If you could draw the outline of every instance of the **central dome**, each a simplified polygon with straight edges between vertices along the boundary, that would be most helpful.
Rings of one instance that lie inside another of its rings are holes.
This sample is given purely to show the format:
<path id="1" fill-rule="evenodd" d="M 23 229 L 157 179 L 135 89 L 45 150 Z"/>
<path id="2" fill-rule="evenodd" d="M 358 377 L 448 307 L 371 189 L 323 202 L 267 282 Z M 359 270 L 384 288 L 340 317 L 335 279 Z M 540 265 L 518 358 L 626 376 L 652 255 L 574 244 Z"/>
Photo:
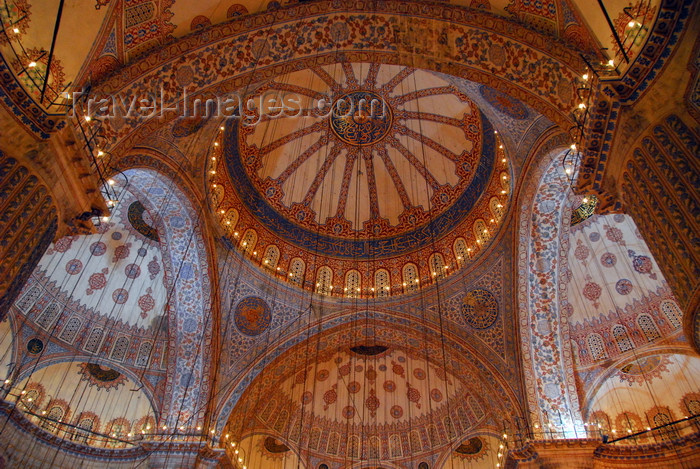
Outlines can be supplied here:
<path id="1" fill-rule="evenodd" d="M 213 180 L 223 183 L 213 193 L 218 214 L 224 215 L 235 209 L 235 221 L 223 217 L 228 230 L 248 249 L 253 242 L 252 234 L 244 241 L 243 227 L 255 229 L 255 245 L 272 243 L 280 249 L 281 259 L 291 250 L 308 265 L 307 259 L 322 257 L 323 263 L 343 277 L 349 270 L 362 270 L 360 263 L 382 259 L 383 268 L 394 267 L 401 271 L 406 261 L 424 265 L 432 253 L 443 251 L 429 275 L 472 256 L 466 253 L 485 247 L 484 230 L 493 229 L 503 210 L 493 213 L 492 198 L 501 209 L 508 193 L 502 186 L 498 145 L 491 125 L 470 98 L 432 72 L 397 66 L 357 63 L 307 69 L 285 75 L 263 85 L 249 101 L 251 114 L 232 122 L 226 128 L 223 154 L 227 177 L 216 176 Z M 455 235 L 466 228 L 455 248 Z M 424 275 L 416 269 L 411 281 Z M 479 235 L 473 230 L 479 218 Z M 326 284 L 345 283 L 331 279 Z M 312 276 L 311 284 L 322 283 Z M 262 253 L 256 254 L 265 265 Z"/>
<path id="2" fill-rule="evenodd" d="M 390 132 L 393 120 L 393 114 L 389 105 L 377 93 L 366 91 L 354 91 L 341 96 L 333 105 L 330 117 L 330 127 L 336 137 L 346 143 L 359 146 L 372 145 L 380 141 Z"/>

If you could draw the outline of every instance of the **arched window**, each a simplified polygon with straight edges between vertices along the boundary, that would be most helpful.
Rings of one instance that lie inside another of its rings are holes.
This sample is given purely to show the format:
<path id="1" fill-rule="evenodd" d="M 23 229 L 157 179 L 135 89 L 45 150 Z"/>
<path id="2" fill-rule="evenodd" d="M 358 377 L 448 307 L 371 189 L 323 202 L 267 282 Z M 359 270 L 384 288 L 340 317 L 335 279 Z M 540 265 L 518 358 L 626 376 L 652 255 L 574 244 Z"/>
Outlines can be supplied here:
<path id="1" fill-rule="evenodd" d="M 67 322 L 61 333 L 60 338 L 66 342 L 72 344 L 76 337 L 83 323 L 77 317 L 73 317 Z"/>
<path id="2" fill-rule="evenodd" d="M 392 458 L 402 457 L 401 441 L 399 435 L 392 435 L 389 440 L 390 452 Z"/>
<path id="3" fill-rule="evenodd" d="M 35 285 L 26 292 L 23 296 L 16 304 L 19 309 L 27 313 L 39 298 L 41 294 L 41 289 Z"/>
<path id="4" fill-rule="evenodd" d="M 68 419 L 68 404 L 62 400 L 56 400 L 49 402 L 46 408 L 46 413 L 42 422 L 41 426 L 50 430 L 50 431 L 54 431 L 60 428 L 59 423 Z"/>
<path id="5" fill-rule="evenodd" d="M 685 402 L 689 415 L 689 416 L 693 416 L 700 415 L 700 399 L 696 399 L 690 398 L 691 399 L 686 399 Z"/>
<path id="6" fill-rule="evenodd" d="M 123 361 L 126 355 L 129 344 L 129 339 L 126 337 L 119 337 L 116 341 L 111 354 L 111 359 L 119 361 Z"/>
<path id="7" fill-rule="evenodd" d="M 283 433 L 287 425 L 287 422 L 289 418 L 289 414 L 286 410 L 282 410 L 277 417 L 274 427 L 275 430 L 280 433 Z"/>
<path id="8" fill-rule="evenodd" d="M 608 355 L 604 345 L 603 339 L 600 335 L 596 333 L 588 334 L 587 340 L 589 351 L 591 356 L 593 360 L 597 360 L 601 359 L 608 358 Z"/>
<path id="9" fill-rule="evenodd" d="M 484 220 L 483 219 L 479 219 L 474 222 L 473 228 L 475 237 L 477 241 L 477 244 L 482 245 L 486 244 L 490 236 L 490 233 Z"/>
<path id="10" fill-rule="evenodd" d="M 433 278 L 441 280 L 445 278 L 446 272 L 447 271 L 442 254 L 438 253 L 433 253 L 430 257 L 429 262 L 431 271 L 431 275 Z"/>
<path id="11" fill-rule="evenodd" d="M 320 442 L 321 432 L 320 428 L 316 427 L 313 427 L 310 434 L 309 439 L 309 444 L 308 442 L 309 449 L 314 450 L 318 450 L 318 447 Z"/>
<path id="12" fill-rule="evenodd" d="M 456 435 L 453 424 L 452 425 L 452 420 L 450 416 L 448 416 L 443 419 L 443 423 L 445 430 L 446 428 L 448 438 L 451 439 Z"/>
<path id="13" fill-rule="evenodd" d="M 138 356 L 135 364 L 138 366 L 146 367 L 150 359 L 152 348 L 152 342 L 143 342 L 139 347 Z"/>
<path id="14" fill-rule="evenodd" d="M 318 269 L 317 273 L 316 284 L 316 293 L 324 295 L 330 295 L 333 275 L 331 268 L 327 266 L 323 266 Z"/>
<path id="15" fill-rule="evenodd" d="M 274 270 L 277 266 L 280 257 L 280 253 L 279 248 L 275 245 L 268 245 L 265 252 L 263 259 L 263 266 L 270 269 Z"/>
<path id="16" fill-rule="evenodd" d="M 504 171 L 502 171 L 499 176 L 499 179 L 501 183 L 502 190 L 506 191 L 505 193 L 506 195 L 509 191 L 510 187 L 508 173 Z"/>
<path id="17" fill-rule="evenodd" d="M 289 273 L 289 281 L 299 286 L 303 285 L 304 276 L 305 272 L 305 262 L 300 258 L 293 258 L 290 264 Z"/>
<path id="18" fill-rule="evenodd" d="M 103 330 L 100 328 L 94 328 L 90 333 L 86 342 L 84 346 L 85 351 L 93 353 L 97 353 L 97 352 L 102 341 L 103 334 Z"/>
<path id="19" fill-rule="evenodd" d="M 120 438 L 128 434 L 131 428 L 130 422 L 124 418 L 117 418 L 108 423 L 107 428 L 107 433 L 111 436 L 115 438 Z M 113 445 L 119 444 L 119 442 L 113 441 Z"/>
<path id="20" fill-rule="evenodd" d="M 593 431 L 599 433 L 606 434 L 610 434 L 611 428 L 610 417 L 604 411 L 598 410 L 591 414 L 591 415 L 588 421 L 594 425 Z"/>
<path id="21" fill-rule="evenodd" d="M 468 399 L 468 403 L 471 409 L 474 414 L 479 420 L 483 418 L 485 414 L 481 406 L 476 400 L 473 396 L 469 396 Z"/>
<path id="22" fill-rule="evenodd" d="M 411 451 L 415 453 L 422 451 L 422 447 L 420 435 L 418 431 L 416 430 L 411 430 L 409 434 Z"/>
<path id="23" fill-rule="evenodd" d="M 640 418 L 635 414 L 631 412 L 623 412 L 617 416 L 616 421 L 616 426 L 618 430 L 622 430 L 627 435 L 639 432 L 642 428 L 642 422 Z"/>
<path id="24" fill-rule="evenodd" d="M 356 298 L 361 296 L 361 279 L 360 272 L 354 269 L 347 272 L 345 279 L 345 286 L 344 290 L 345 296 L 352 298 Z"/>
<path id="25" fill-rule="evenodd" d="M 218 207 L 223 198 L 224 194 L 224 190 L 223 186 L 218 184 L 213 184 L 211 190 L 210 194 L 213 207 Z"/>
<path id="26" fill-rule="evenodd" d="M 466 429 L 471 427 L 473 423 L 470 418 L 468 413 L 466 409 L 463 405 L 460 405 L 457 409 L 457 414 L 459 418 L 459 421 L 463 429 Z"/>
<path id="27" fill-rule="evenodd" d="M 78 420 L 75 431 L 73 439 L 80 443 L 87 443 L 88 439 L 90 436 L 90 432 L 94 430 L 93 427 L 95 423 L 94 417 L 91 416 L 85 417 L 81 414 L 81 416 Z"/>
<path id="28" fill-rule="evenodd" d="M 54 406 L 49 409 L 49 410 L 46 415 L 46 418 L 50 420 L 56 421 L 60 421 L 62 418 L 64 414 L 64 409 L 60 406 Z"/>
<path id="29" fill-rule="evenodd" d="M 437 429 L 435 425 L 429 425 L 428 428 L 428 434 L 431 446 L 435 447 L 439 445 L 440 441 Z"/>
<path id="30" fill-rule="evenodd" d="M 669 409 L 657 409 L 653 416 L 652 420 L 654 427 L 665 427 L 658 430 L 664 441 L 673 441 L 681 436 L 675 427 L 668 425 L 674 421 L 674 419 Z"/>
<path id="31" fill-rule="evenodd" d="M 332 455 L 337 454 L 339 447 L 339 443 L 340 437 L 339 433 L 335 432 L 331 432 L 329 436 L 326 451 L 327 453 Z"/>
<path id="32" fill-rule="evenodd" d="M 359 459 L 360 455 L 360 450 L 359 437 L 355 435 L 351 435 L 348 440 L 348 447 L 347 454 L 350 458 L 355 459 Z"/>
<path id="33" fill-rule="evenodd" d="M 276 401 L 273 399 L 269 401 L 267 405 L 264 409 L 260 416 L 261 419 L 266 422 L 271 423 L 272 421 L 271 417 L 274 415 L 274 411 L 276 406 Z"/>
<path id="34" fill-rule="evenodd" d="M 369 459 L 375 461 L 379 460 L 381 456 L 380 453 L 380 440 L 377 436 L 373 436 L 369 438 Z"/>
<path id="35" fill-rule="evenodd" d="M 39 390 L 33 389 L 26 392 L 22 397 L 21 401 L 25 408 L 29 410 L 35 409 L 39 405 L 40 395 Z"/>
<path id="36" fill-rule="evenodd" d="M 637 318 L 637 323 L 647 339 L 647 341 L 652 341 L 661 337 L 660 333 L 656 325 L 651 317 L 647 314 L 640 314 Z"/>
<path id="37" fill-rule="evenodd" d="M 240 247 L 243 252 L 247 254 L 251 254 L 254 250 L 257 243 L 257 235 L 256 231 L 252 229 L 248 229 L 243 236 L 240 243 Z"/>
<path id="38" fill-rule="evenodd" d="M 668 300 L 664 300 L 661 304 L 661 310 L 664 314 L 673 328 L 676 329 L 682 326 L 682 315 L 676 303 L 672 301 Z"/>
<path id="39" fill-rule="evenodd" d="M 453 248 L 454 254 L 457 261 L 460 266 L 464 264 L 465 260 L 469 258 L 469 254 L 466 241 L 464 238 L 459 237 L 454 241 Z"/>
<path id="40" fill-rule="evenodd" d="M 621 325 L 617 325 L 612 328 L 612 333 L 620 352 L 625 352 L 634 348 L 632 343 L 628 335 L 625 327 Z"/>
<path id="41" fill-rule="evenodd" d="M 388 297 L 390 294 L 390 277 L 389 272 L 385 269 L 380 269 L 375 272 L 375 293 L 376 297 Z"/>
<path id="42" fill-rule="evenodd" d="M 413 292 L 419 290 L 419 284 L 418 271 L 416 265 L 411 263 L 409 263 L 404 265 L 403 270 L 403 284 L 405 292 Z"/>
<path id="43" fill-rule="evenodd" d="M 38 317 L 35 322 L 42 328 L 48 331 L 53 325 L 59 317 L 60 309 L 60 304 L 51 302 Z"/>
<path id="44" fill-rule="evenodd" d="M 228 229 L 233 230 L 238 222 L 239 216 L 238 211 L 232 208 L 227 211 L 223 219 L 223 223 L 225 224 Z"/>
<path id="45" fill-rule="evenodd" d="M 489 202 L 489 206 L 494 219 L 497 221 L 501 219 L 504 213 L 503 205 L 497 197 L 492 197 Z"/>

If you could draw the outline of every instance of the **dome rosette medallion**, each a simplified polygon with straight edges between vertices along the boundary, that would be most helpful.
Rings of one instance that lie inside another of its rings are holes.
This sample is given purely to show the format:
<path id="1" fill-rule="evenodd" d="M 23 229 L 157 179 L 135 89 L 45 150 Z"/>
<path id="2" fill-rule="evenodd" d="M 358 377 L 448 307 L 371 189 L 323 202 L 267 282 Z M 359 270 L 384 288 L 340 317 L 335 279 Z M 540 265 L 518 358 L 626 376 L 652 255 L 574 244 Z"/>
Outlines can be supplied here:
<path id="1" fill-rule="evenodd" d="M 461 268 L 484 252 L 499 227 L 510 193 L 510 177 L 503 149 L 492 126 L 468 96 L 431 72 L 395 66 L 358 63 L 298 71 L 278 78 L 259 88 L 252 99 L 251 113 L 227 122 L 213 149 L 209 169 L 210 203 L 229 239 L 257 264 L 301 286 L 319 291 L 321 273 L 325 271 L 326 294 L 365 296 L 388 296 L 416 290 L 407 281 L 424 286 Z M 351 285 L 347 276 L 354 270 L 360 273 Z M 380 282 L 377 277 L 379 268 L 385 273 Z M 295 263 L 304 267 L 295 272 Z"/>

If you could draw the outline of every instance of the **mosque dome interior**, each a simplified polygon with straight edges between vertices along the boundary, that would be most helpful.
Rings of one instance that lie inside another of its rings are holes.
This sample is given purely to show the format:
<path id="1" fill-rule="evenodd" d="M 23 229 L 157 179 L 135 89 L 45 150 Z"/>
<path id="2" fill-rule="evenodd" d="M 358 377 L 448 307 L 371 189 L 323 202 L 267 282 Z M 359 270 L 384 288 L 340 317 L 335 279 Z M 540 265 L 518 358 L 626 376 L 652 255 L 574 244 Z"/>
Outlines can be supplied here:
<path id="1" fill-rule="evenodd" d="M 555 468 L 699 467 L 700 463 L 700 14 L 693 0 L 404 0 L 0 0 L 0 435 L 0 468 L 444 469 Z"/>

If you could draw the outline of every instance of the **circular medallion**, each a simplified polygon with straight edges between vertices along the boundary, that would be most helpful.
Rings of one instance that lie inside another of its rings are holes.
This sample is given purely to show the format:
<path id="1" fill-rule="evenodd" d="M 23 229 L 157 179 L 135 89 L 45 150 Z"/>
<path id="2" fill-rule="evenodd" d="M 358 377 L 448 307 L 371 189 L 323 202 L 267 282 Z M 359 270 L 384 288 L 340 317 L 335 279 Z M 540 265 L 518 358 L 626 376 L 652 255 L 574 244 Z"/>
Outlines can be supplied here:
<path id="1" fill-rule="evenodd" d="M 615 286 L 617 292 L 621 295 L 627 295 L 632 292 L 633 286 L 630 280 L 626 279 L 621 279 L 619 280 L 618 280 Z"/>
<path id="2" fill-rule="evenodd" d="M 258 297 L 251 296 L 240 301 L 236 307 L 234 315 L 234 321 L 239 331 L 243 334 L 249 336 L 256 336 L 261 334 L 270 326 L 272 315 L 269 307 L 265 301 Z"/>
<path id="3" fill-rule="evenodd" d="M 27 346 L 27 351 L 31 354 L 38 354 L 42 352 L 44 347 L 44 346 L 43 342 L 39 339 L 37 338 L 33 338 L 28 341 Z"/>
<path id="4" fill-rule="evenodd" d="M 66 271 L 69 275 L 75 275 L 79 273 L 82 269 L 83 265 L 81 261 L 78 259 L 73 259 L 67 262 L 65 269 Z"/>
<path id="5" fill-rule="evenodd" d="M 601 264 L 606 267 L 614 267 L 616 263 L 616 258 L 615 254 L 608 252 L 605 253 L 601 255 Z"/>
<path id="6" fill-rule="evenodd" d="M 347 385 L 347 389 L 349 393 L 354 394 L 360 391 L 361 386 L 358 382 L 354 381 L 352 382 L 351 382 Z"/>
<path id="7" fill-rule="evenodd" d="M 498 315 L 498 304 L 494 296 L 489 291 L 482 289 L 474 289 L 466 294 L 462 301 L 462 311 L 465 321 L 472 327 L 476 329 L 486 329 L 494 324 Z"/>
<path id="8" fill-rule="evenodd" d="M 344 418 L 349 419 L 353 418 L 355 415 L 355 409 L 351 406 L 345 406 L 342 412 Z"/>
<path id="9" fill-rule="evenodd" d="M 387 102 L 377 94 L 369 91 L 355 91 L 346 94 L 337 99 L 333 106 L 330 117 L 330 126 L 334 134 L 341 140 L 351 145 L 362 146 L 372 145 L 379 142 L 388 134 L 393 122 L 393 114 Z"/>

